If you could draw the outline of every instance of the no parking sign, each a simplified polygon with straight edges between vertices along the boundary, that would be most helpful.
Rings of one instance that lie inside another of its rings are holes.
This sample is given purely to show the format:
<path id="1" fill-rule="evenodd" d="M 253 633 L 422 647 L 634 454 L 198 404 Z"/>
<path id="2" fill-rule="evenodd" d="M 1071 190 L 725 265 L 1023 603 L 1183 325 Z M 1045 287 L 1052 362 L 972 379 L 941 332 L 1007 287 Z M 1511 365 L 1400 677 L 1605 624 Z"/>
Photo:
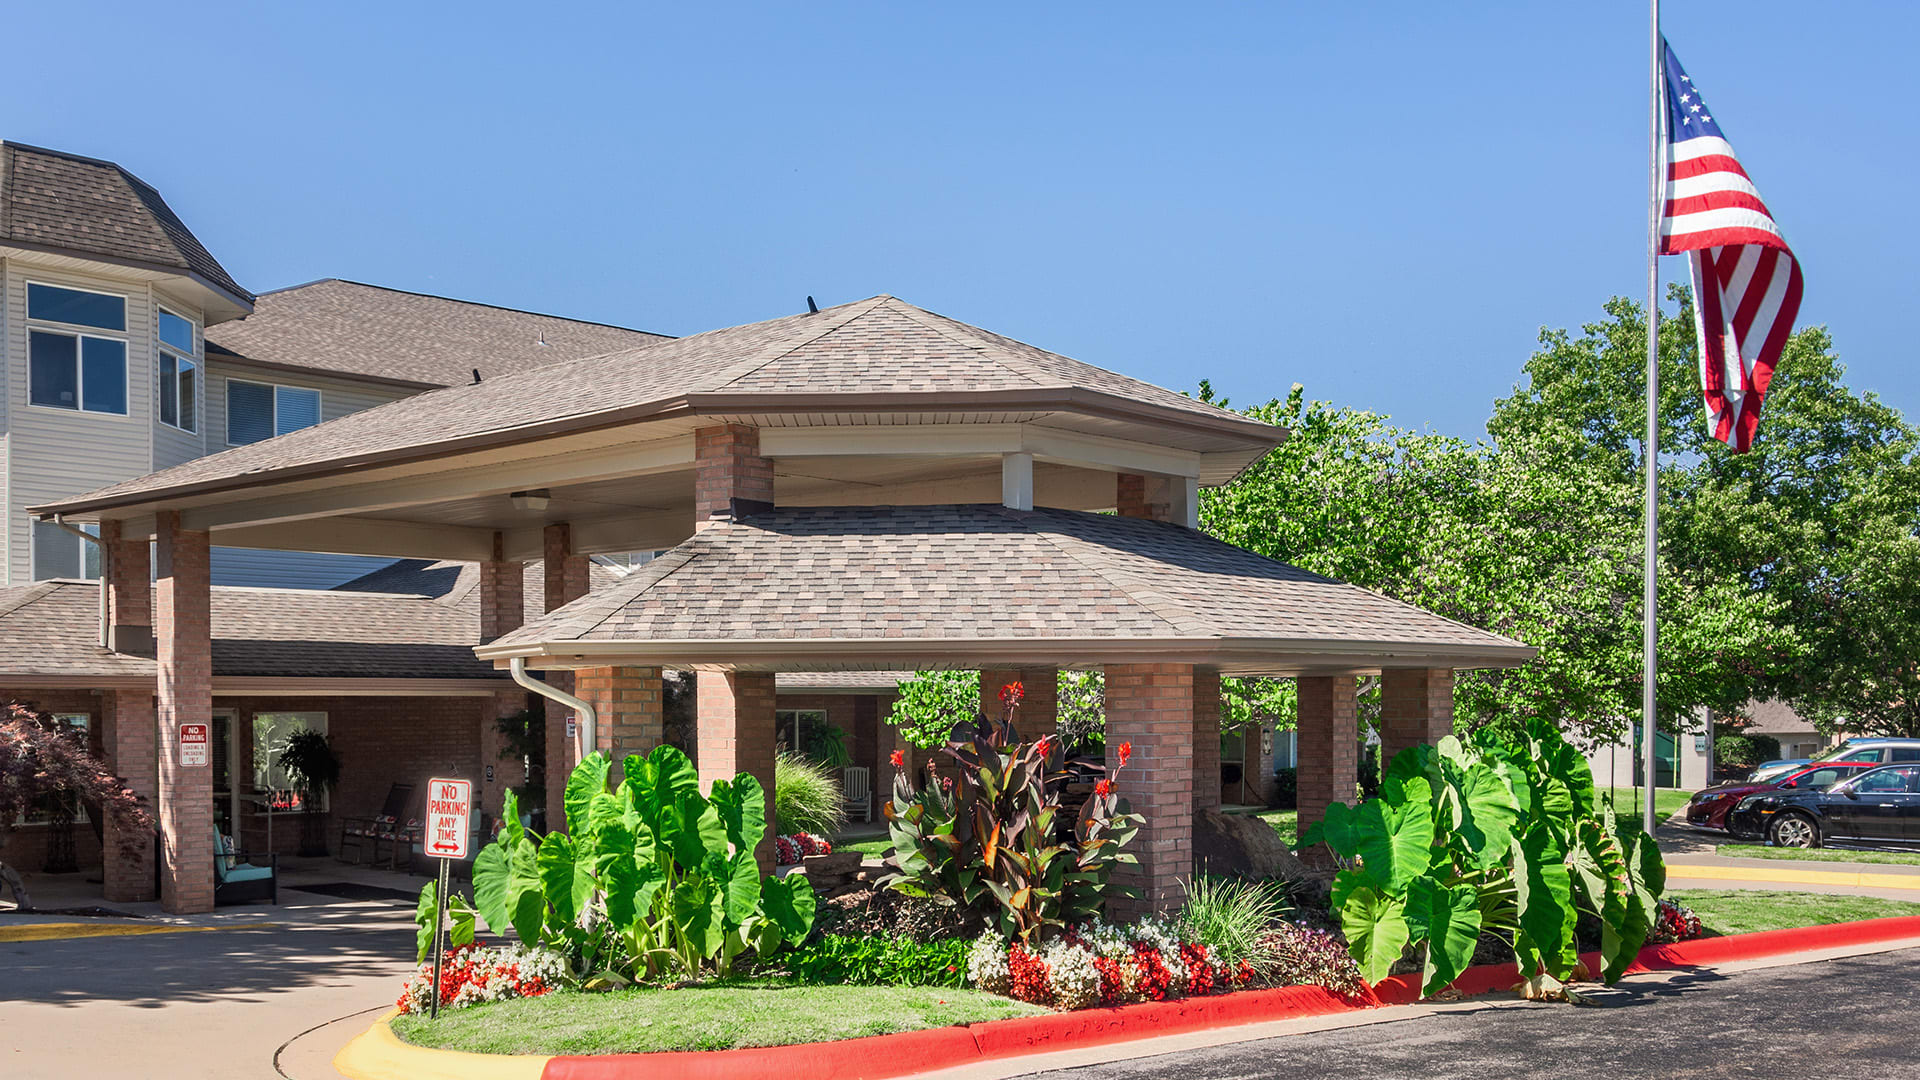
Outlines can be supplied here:
<path id="1" fill-rule="evenodd" d="M 463 859 L 467 857 L 470 831 L 471 799 L 471 781 L 460 779 L 431 779 L 429 783 L 425 851 L 430 856 L 445 859 Z"/>

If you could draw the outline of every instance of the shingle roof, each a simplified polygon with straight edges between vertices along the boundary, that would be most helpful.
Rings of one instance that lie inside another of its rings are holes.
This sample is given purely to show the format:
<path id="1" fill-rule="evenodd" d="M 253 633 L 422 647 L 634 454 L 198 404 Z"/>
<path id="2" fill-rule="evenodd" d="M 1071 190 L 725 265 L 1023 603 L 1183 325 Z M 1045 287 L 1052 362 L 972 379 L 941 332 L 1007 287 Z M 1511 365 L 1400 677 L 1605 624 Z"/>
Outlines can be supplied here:
<path id="1" fill-rule="evenodd" d="M 0 144 L 0 239 L 190 271 L 242 300 L 252 300 L 169 207 L 155 189 L 115 163 L 11 142 Z"/>
<path id="2" fill-rule="evenodd" d="M 421 596 L 432 598 L 463 613 L 470 627 L 480 626 L 479 564 L 446 560 L 403 559 L 335 587 L 334 591 Z M 536 560 L 523 565 L 523 619 L 532 620 L 545 614 L 545 583 L 543 562 Z M 625 571 L 591 560 L 588 565 L 590 591 L 604 590 L 623 578 Z"/>
<path id="3" fill-rule="evenodd" d="M 484 655 L 506 655 L 535 645 L 606 642 L 870 642 L 883 639 L 1177 642 L 1283 641 L 1353 653 L 1367 649 L 1527 660 L 1530 648 L 1369 591 L 1262 557 L 1177 525 L 1068 510 L 1017 511 L 998 506 L 780 508 L 712 526 L 629 575 L 625 581 L 539 618 L 481 650 Z"/>
<path id="4" fill-rule="evenodd" d="M 1022 390 L 1064 401 L 1067 394 L 1091 395 L 1165 417 L 1183 417 L 1256 444 L 1278 444 L 1283 431 L 1149 384 L 1087 365 L 925 311 L 890 296 L 880 296 L 820 311 L 702 333 L 640 348 L 566 362 L 420 394 L 64 500 L 56 508 L 69 513 L 190 489 L 204 490 L 329 471 L 354 461 L 397 459 L 442 450 L 457 442 L 522 441 L 574 428 L 658 415 L 686 401 L 710 405 L 779 395 L 845 409 L 846 394 L 924 394 L 928 405 L 951 406 L 961 395 Z"/>
<path id="5" fill-rule="evenodd" d="M 473 656 L 479 626 L 473 612 L 428 598 L 359 593 L 215 586 L 211 591 L 213 675 L 327 678 L 499 678 L 505 675 Z M 39 676 L 155 676 L 153 660 L 110 651 L 98 644 L 98 584 L 58 580 L 0 589 L 0 686 Z"/>
<path id="6" fill-rule="evenodd" d="M 207 343 L 248 359 L 274 365 L 362 376 L 375 376 L 427 386 L 468 384 L 476 367 L 484 378 L 668 340 L 664 335 L 329 278 L 259 295 L 251 315 L 206 328 Z"/>

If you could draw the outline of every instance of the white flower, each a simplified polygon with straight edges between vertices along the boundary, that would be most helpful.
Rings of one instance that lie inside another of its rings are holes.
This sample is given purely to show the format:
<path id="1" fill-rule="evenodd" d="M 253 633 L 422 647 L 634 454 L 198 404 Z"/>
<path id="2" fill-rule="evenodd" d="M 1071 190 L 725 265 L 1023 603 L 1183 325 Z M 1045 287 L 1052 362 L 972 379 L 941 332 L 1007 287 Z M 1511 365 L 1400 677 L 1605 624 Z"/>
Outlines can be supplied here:
<path id="1" fill-rule="evenodd" d="M 987 931 L 974 942 L 968 959 L 968 979 L 979 989 L 988 993 L 1007 994 L 1011 988 L 1007 944 L 991 931 Z"/>

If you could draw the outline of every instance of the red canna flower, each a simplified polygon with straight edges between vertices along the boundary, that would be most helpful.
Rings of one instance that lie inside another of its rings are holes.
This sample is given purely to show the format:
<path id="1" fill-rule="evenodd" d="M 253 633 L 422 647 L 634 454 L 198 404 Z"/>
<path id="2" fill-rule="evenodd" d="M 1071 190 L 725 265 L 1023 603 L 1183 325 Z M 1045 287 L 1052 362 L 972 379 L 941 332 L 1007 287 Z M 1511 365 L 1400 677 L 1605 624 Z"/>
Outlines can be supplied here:
<path id="1" fill-rule="evenodd" d="M 1120 766 L 1124 767 L 1127 763 L 1132 753 L 1132 745 L 1129 740 L 1120 744 L 1118 751 L 1118 757 Z"/>
<path id="2" fill-rule="evenodd" d="M 1112 790 L 1112 784 L 1110 780 L 1103 778 L 1096 783 L 1095 788 L 1095 793 L 1099 796 L 1103 797 L 1111 794 Z"/>
<path id="3" fill-rule="evenodd" d="M 896 749 L 891 753 L 890 760 L 893 767 L 898 768 L 904 767 L 904 756 L 901 750 Z"/>
<path id="4" fill-rule="evenodd" d="M 1016 706 L 1024 699 L 1024 688 L 1021 682 L 1016 681 L 1007 684 L 1000 690 L 1000 698 L 1003 706 L 1010 708 Z"/>
<path id="5" fill-rule="evenodd" d="M 1052 746 L 1052 742 L 1050 736 L 1043 736 L 1036 741 L 1035 747 L 1038 754 L 1043 757 L 1047 756 L 1051 752 Z"/>

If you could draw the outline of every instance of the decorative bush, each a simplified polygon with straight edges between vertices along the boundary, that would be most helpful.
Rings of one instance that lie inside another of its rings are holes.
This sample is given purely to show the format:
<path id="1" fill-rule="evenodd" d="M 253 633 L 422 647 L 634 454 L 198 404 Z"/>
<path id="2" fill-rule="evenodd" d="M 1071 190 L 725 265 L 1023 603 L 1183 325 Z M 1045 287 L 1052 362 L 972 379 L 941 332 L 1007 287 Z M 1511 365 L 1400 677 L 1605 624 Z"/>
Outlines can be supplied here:
<path id="1" fill-rule="evenodd" d="M 845 800 L 841 786 L 829 768 L 801 755 L 782 753 L 775 758 L 775 785 L 774 800 L 776 832 L 780 834 L 806 833 L 832 835 L 840 831 L 846 820 Z"/>
<path id="2" fill-rule="evenodd" d="M 1183 996 L 1199 996 L 1253 985 L 1257 976 L 1251 965 L 1228 963 L 1209 946 L 1183 937 L 1176 921 L 1149 918 L 1123 927 L 1096 921 L 1071 928 L 1043 945 L 1007 941 L 990 931 L 974 941 L 967 956 L 968 979 L 977 989 L 1067 1010 Z"/>
<path id="3" fill-rule="evenodd" d="M 1247 960 L 1260 969 L 1260 943 L 1264 935 L 1281 923 L 1290 908 L 1284 883 L 1272 881 L 1256 881 L 1199 875 L 1186 883 L 1187 901 L 1177 921 L 1184 938 L 1204 943 L 1231 966 Z"/>
<path id="4" fill-rule="evenodd" d="M 1509 939 L 1523 971 L 1567 980 L 1579 962 L 1574 930 L 1579 912 L 1592 913 L 1602 924 L 1603 979 L 1615 982 L 1648 938 L 1666 876 L 1656 843 L 1639 831 L 1617 828 L 1611 808 L 1597 803 L 1591 773 L 1583 757 L 1546 721 L 1534 720 L 1518 745 L 1482 730 L 1470 746 L 1451 736 L 1403 751 L 1390 763 L 1378 797 L 1353 808 L 1336 802 L 1307 833 L 1306 843 L 1323 842 L 1349 865 L 1335 877 L 1331 898 L 1353 955 L 1369 983 L 1385 978 L 1410 944 L 1424 952 L 1424 993 L 1431 994 L 1450 984 L 1471 962 L 1483 932 Z"/>
<path id="5" fill-rule="evenodd" d="M 1764 761 L 1780 759 L 1781 753 L 1779 740 L 1773 736 L 1753 733 L 1741 734 L 1719 734 L 1714 741 L 1714 753 L 1717 764 L 1735 768 L 1753 769 Z"/>
<path id="6" fill-rule="evenodd" d="M 1318 985 L 1348 997 L 1358 997 L 1366 992 L 1367 986 L 1354 959 L 1340 940 L 1326 931 L 1289 923 L 1281 923 L 1271 928 L 1261 936 L 1249 961 L 1260 983 L 1271 986 Z"/>
<path id="7" fill-rule="evenodd" d="M 1658 912 L 1648 938 L 1649 944 L 1669 944 L 1698 938 L 1703 932 L 1701 921 L 1692 910 L 1676 902 L 1663 898 L 1658 901 Z"/>
<path id="8" fill-rule="evenodd" d="M 661 745 L 647 757 L 627 756 L 619 789 L 608 790 L 609 759 L 601 751 L 586 757 L 569 778 L 563 797 L 570 833 L 537 838 L 520 826 L 516 800 L 507 792 L 498 838 L 478 853 L 474 866 L 474 908 L 496 931 L 510 926 L 522 944 L 552 949 L 566 956 L 574 975 L 593 985 L 679 974 L 728 973 L 735 959 L 751 950 L 766 959 L 784 944 L 802 941 L 811 929 L 816 897 L 805 875 L 761 876 L 753 852 L 766 835 L 765 796 L 759 782 L 747 773 L 713 783 L 710 797 L 701 796 L 693 763 L 678 749 Z"/>
<path id="9" fill-rule="evenodd" d="M 454 1008 L 546 994 L 570 983 L 567 958 L 552 951 L 517 945 L 499 948 L 483 948 L 470 943 L 449 948 L 443 957 L 439 995 L 441 1008 Z M 429 1012 L 433 994 L 432 963 L 422 963 L 408 981 L 396 1005 L 401 1013 Z"/>
<path id="10" fill-rule="evenodd" d="M 922 943 L 898 936 L 868 937 L 827 934 L 780 955 L 778 965 L 795 978 L 811 983 L 869 985 L 922 985 L 964 987 L 971 946 L 965 939 L 947 938 Z"/>
<path id="11" fill-rule="evenodd" d="M 1069 830 L 1058 828 L 1065 778 L 1056 741 L 1045 736 L 1033 743 L 1021 743 L 1013 727 L 1023 688 L 1016 682 L 1002 689 L 1003 716 L 978 718 L 964 738 L 948 743 L 941 752 L 959 767 L 956 775 L 917 788 L 907 770 L 898 772 L 891 801 L 883 808 L 894 847 L 884 884 L 912 895 L 930 896 L 989 917 L 1003 937 L 1036 943 L 1049 932 L 1095 918 L 1109 897 L 1138 894 L 1110 882 L 1114 866 L 1136 861 L 1122 850 L 1136 833 L 1140 820 L 1114 792 L 1118 770 L 1099 781 Z M 1122 744 L 1118 755 L 1122 768 L 1131 752 L 1131 744 Z M 894 764 L 898 769 L 903 757 L 896 750 Z"/>
<path id="12" fill-rule="evenodd" d="M 826 839 L 806 833 L 776 836 L 774 846 L 777 864 L 785 866 L 799 864 L 805 856 L 833 854 L 832 844 Z"/>

